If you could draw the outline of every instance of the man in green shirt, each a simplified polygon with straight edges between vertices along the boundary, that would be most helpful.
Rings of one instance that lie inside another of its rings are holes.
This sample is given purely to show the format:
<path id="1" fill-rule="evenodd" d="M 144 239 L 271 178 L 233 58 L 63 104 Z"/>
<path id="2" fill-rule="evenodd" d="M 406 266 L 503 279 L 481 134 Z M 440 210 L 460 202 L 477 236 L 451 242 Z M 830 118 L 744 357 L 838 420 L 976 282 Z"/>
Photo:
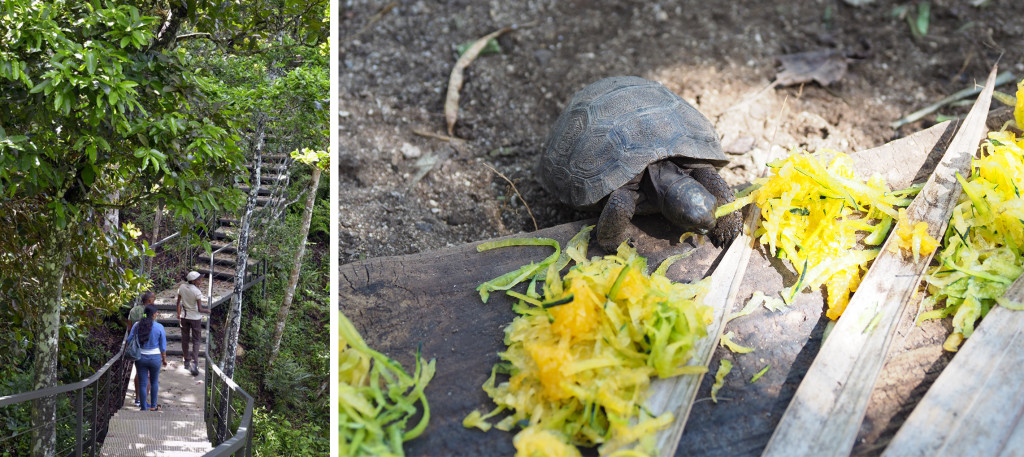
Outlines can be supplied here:
<path id="1" fill-rule="evenodd" d="M 128 318 L 129 319 L 128 328 L 131 328 L 134 324 L 143 318 L 146 306 L 153 305 L 155 301 L 155 294 L 151 291 L 147 291 L 142 295 L 140 303 L 136 305 L 130 310 Z M 140 383 L 137 371 L 134 378 L 135 394 L 135 399 L 134 404 L 139 405 L 140 403 L 139 395 L 140 389 Z"/>

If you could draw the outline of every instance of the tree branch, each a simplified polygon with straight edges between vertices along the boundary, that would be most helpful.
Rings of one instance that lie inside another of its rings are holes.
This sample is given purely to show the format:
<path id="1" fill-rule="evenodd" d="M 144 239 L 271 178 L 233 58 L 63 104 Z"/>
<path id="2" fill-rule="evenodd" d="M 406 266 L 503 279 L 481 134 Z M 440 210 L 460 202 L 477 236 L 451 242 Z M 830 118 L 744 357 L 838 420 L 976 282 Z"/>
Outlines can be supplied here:
<path id="1" fill-rule="evenodd" d="M 179 35 L 174 39 L 177 41 L 181 41 L 189 39 L 203 37 L 207 37 L 212 39 L 212 34 L 204 32 L 194 32 L 196 33 L 191 33 Z"/>
<path id="2" fill-rule="evenodd" d="M 171 0 L 169 10 L 167 16 L 154 41 L 152 47 L 158 49 L 168 49 L 173 47 L 177 37 L 177 33 L 182 23 L 188 15 L 188 9 L 184 0 Z"/>

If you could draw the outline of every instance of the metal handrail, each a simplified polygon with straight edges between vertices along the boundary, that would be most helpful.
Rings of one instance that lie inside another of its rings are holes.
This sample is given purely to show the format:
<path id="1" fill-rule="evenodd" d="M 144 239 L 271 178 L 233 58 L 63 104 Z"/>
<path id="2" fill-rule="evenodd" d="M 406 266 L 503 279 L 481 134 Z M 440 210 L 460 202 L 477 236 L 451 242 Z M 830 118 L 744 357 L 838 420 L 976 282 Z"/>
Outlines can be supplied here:
<path id="1" fill-rule="evenodd" d="M 75 435 L 74 456 L 79 457 L 83 455 L 84 440 L 82 427 L 83 421 L 84 391 L 91 386 L 94 391 L 93 403 L 100 404 L 98 392 L 100 387 L 97 383 L 116 363 L 124 358 L 127 338 L 130 333 L 130 327 L 122 339 L 118 352 L 93 374 L 85 379 L 74 383 L 55 386 L 0 397 L 0 407 L 4 407 L 77 391 L 74 415 L 79 425 Z M 218 457 L 233 454 L 244 448 L 246 456 L 251 456 L 253 398 L 232 380 L 226 377 L 222 370 L 216 365 L 210 355 L 210 331 L 207 327 L 206 357 L 207 368 L 211 367 L 219 380 L 225 383 L 231 391 L 241 395 L 247 401 L 241 422 L 231 438 L 222 443 L 209 452 L 203 457 Z M 97 454 L 97 424 L 95 416 L 91 425 L 92 456 Z M 149 248 L 154 249 L 180 235 L 180 230 L 152 244 Z M 232 245 L 228 244 L 211 253 L 211 282 L 208 296 L 212 297 L 212 270 L 213 256 Z M 246 281 L 242 289 L 244 293 L 256 283 L 264 279 L 264 274 L 252 281 Z M 222 300 L 210 305 L 210 310 L 227 300 Z M 94 405 L 93 411 L 94 417 L 97 409 Z M 102 402 L 106 403 L 106 396 Z M 204 397 L 206 389 L 204 385 Z"/>
<path id="2" fill-rule="evenodd" d="M 205 357 L 208 371 L 212 368 L 212 373 L 232 391 L 243 396 L 246 404 L 240 423 L 233 436 L 221 443 L 211 451 L 205 454 L 204 457 L 217 457 L 231 455 L 245 449 L 245 456 L 251 456 L 251 428 L 253 412 L 253 398 L 224 373 L 216 364 L 210 356 L 209 345 Z M 230 418 L 226 413 L 224 421 L 228 422 Z"/>
<path id="3" fill-rule="evenodd" d="M 46 397 L 50 397 L 77 391 L 74 400 L 74 415 L 77 425 L 75 433 L 75 439 L 73 455 L 77 457 L 83 456 L 85 441 L 83 434 L 85 394 L 86 388 L 93 387 L 93 396 L 92 421 L 90 425 L 90 456 L 95 456 L 97 452 L 98 412 L 100 403 L 104 405 L 105 415 L 108 402 L 105 396 L 101 401 L 99 393 L 100 389 L 99 380 L 110 371 L 114 364 L 121 360 L 124 355 L 127 339 L 130 334 L 130 329 L 126 329 L 125 336 L 122 340 L 118 352 L 101 367 L 97 372 L 83 380 L 74 383 L 56 386 L 0 397 L 0 407 L 6 407 Z M 126 383 L 128 373 L 121 375 Z M 112 414 L 103 418 L 108 421 Z M 106 386 L 102 390 L 107 391 Z"/>
<path id="4" fill-rule="evenodd" d="M 125 339 L 122 340 L 119 352 L 104 364 L 97 372 L 85 379 L 71 384 L 61 385 L 0 397 L 0 407 L 2 407 L 46 397 L 58 395 L 87 387 L 95 382 L 110 369 L 110 367 L 124 354 L 125 342 L 130 329 L 125 333 Z"/>
<path id="5" fill-rule="evenodd" d="M 224 373 L 213 358 L 211 341 L 213 333 L 208 321 L 206 336 L 206 349 L 204 357 L 206 365 L 206 374 L 204 378 L 204 418 L 209 427 L 213 399 L 209 389 L 216 389 L 216 385 L 213 383 L 214 375 L 228 387 L 229 392 L 241 394 L 246 401 L 246 406 L 238 427 L 230 438 L 221 443 L 203 457 L 215 457 L 232 455 L 244 449 L 244 456 L 251 457 L 253 398 Z M 223 421 L 224 431 L 230 421 L 230 394 L 225 402 L 228 406 L 223 417 L 218 419 Z M 242 288 L 242 292 L 248 291 L 256 282 L 264 280 L 265 276 L 261 275 L 253 281 L 244 281 Z M 228 300 L 222 299 L 215 303 L 212 302 L 212 284 L 211 286 L 211 296 L 210 311 Z M 221 423 L 217 422 L 214 430 L 221 430 Z"/>
<path id="6" fill-rule="evenodd" d="M 213 275 L 214 273 L 214 269 L 215 255 L 228 248 L 232 246 L 235 242 L 230 242 L 214 251 L 210 255 L 210 265 L 208 279 L 208 301 L 212 300 L 212 287 L 214 279 Z M 212 303 L 208 303 L 210 309 L 214 308 L 213 307 Z"/>
<path id="7" fill-rule="evenodd" d="M 150 249 L 155 249 L 160 246 L 174 238 L 175 238 L 180 235 L 181 231 L 177 231 L 166 237 L 150 245 Z"/>

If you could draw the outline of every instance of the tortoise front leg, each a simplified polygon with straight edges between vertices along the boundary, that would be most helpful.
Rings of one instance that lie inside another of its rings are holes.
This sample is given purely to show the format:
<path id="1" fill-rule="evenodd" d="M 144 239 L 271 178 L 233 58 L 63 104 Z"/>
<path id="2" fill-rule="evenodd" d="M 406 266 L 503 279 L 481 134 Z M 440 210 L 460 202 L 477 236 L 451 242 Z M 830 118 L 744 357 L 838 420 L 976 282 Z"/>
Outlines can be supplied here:
<path id="1" fill-rule="evenodd" d="M 625 188 L 619 188 L 610 194 L 599 218 L 596 229 L 598 244 L 607 252 L 614 253 L 619 245 L 628 238 L 627 231 L 636 209 L 636 205 L 639 198 L 639 192 Z"/>
<path id="2" fill-rule="evenodd" d="M 691 177 L 716 197 L 718 207 L 734 200 L 734 193 L 713 167 L 701 167 L 692 170 Z M 739 235 L 742 225 L 742 218 L 739 210 L 717 219 L 715 227 L 708 234 L 715 246 L 722 247 L 728 244 Z"/>

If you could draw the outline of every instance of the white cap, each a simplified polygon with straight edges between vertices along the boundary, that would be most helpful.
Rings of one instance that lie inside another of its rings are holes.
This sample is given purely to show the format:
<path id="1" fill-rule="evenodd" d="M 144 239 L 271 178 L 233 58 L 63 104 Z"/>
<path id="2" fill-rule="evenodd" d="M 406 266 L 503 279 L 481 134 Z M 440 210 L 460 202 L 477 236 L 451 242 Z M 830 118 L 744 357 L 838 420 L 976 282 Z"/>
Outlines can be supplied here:
<path id="1" fill-rule="evenodd" d="M 193 281 L 200 277 L 199 273 L 195 271 L 192 271 L 187 274 L 186 279 L 188 281 Z"/>

